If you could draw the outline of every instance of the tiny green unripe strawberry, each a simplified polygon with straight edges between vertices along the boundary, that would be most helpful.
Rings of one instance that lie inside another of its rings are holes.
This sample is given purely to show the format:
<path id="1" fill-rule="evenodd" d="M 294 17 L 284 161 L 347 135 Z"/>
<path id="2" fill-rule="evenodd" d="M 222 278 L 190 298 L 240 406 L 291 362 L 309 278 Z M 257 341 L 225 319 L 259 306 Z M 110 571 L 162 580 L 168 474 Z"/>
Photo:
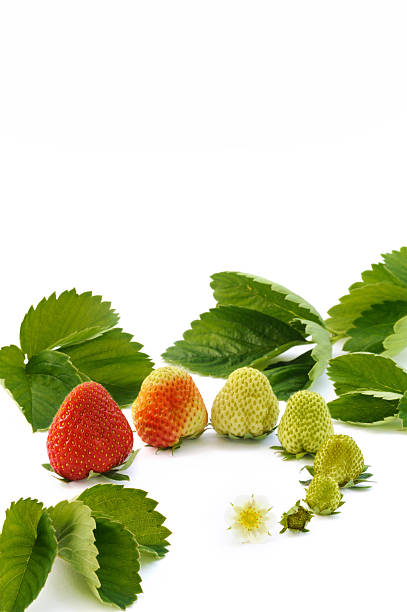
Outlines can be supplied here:
<path id="1" fill-rule="evenodd" d="M 286 409 L 283 415 L 278 428 L 278 437 L 283 448 L 287 453 L 296 455 L 302 453 L 315 453 L 327 437 L 333 434 L 333 427 L 329 411 L 325 402 L 321 395 L 315 392 L 305 390 L 294 393 L 287 402 Z"/>
<path id="2" fill-rule="evenodd" d="M 276 424 L 279 412 L 278 401 L 266 376 L 258 370 L 250 367 L 244 367 L 236 370 L 228 377 L 227 381 L 214 400 L 211 416 L 211 422 L 217 433 L 234 437 L 258 437 L 269 433 Z"/>
<path id="3" fill-rule="evenodd" d="M 315 476 L 321 474 L 330 476 L 338 483 L 339 487 L 343 487 L 352 481 L 356 481 L 364 469 L 364 459 L 360 449 L 351 436 L 341 434 L 328 437 L 319 449 L 315 457 L 314 464 L 314 472 Z"/>
<path id="4" fill-rule="evenodd" d="M 297 531 L 307 532 L 306 526 L 309 522 L 313 516 L 312 512 L 306 509 L 301 505 L 300 500 L 298 500 L 295 505 L 282 515 L 280 523 L 283 527 L 280 533 L 284 533 L 288 529 L 292 530 Z"/>
<path id="5" fill-rule="evenodd" d="M 323 475 L 317 475 L 312 480 L 307 490 L 305 501 L 314 513 L 321 515 L 326 515 L 334 513 L 341 504 L 342 497 L 337 482 L 329 476 Z"/>

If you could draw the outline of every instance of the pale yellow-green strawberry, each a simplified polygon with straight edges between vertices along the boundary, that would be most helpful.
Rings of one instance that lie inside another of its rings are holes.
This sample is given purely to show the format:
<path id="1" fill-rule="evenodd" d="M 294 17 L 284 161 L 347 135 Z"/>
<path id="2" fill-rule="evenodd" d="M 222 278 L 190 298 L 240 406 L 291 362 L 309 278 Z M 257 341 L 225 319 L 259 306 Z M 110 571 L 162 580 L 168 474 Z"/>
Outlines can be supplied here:
<path id="1" fill-rule="evenodd" d="M 283 415 L 278 428 L 278 437 L 282 446 L 286 453 L 295 455 L 300 454 L 315 453 L 327 437 L 333 434 L 333 426 L 328 408 L 322 396 L 315 392 L 305 390 L 294 393 L 287 402 L 286 409 Z"/>
<path id="2" fill-rule="evenodd" d="M 277 422 L 279 411 L 278 401 L 266 376 L 258 370 L 250 367 L 242 367 L 230 374 L 224 386 L 217 395 L 212 406 L 211 421 L 213 426 L 217 433 L 234 437 L 259 437 L 268 433 L 273 429 Z"/>
<path id="3" fill-rule="evenodd" d="M 311 510 L 317 514 L 324 515 L 331 514 L 336 511 L 339 506 L 343 504 L 341 501 L 342 497 L 337 482 L 329 476 L 323 475 L 318 475 L 313 478 L 308 487 L 305 500 Z"/>
<path id="4" fill-rule="evenodd" d="M 363 454 L 360 449 L 351 436 L 341 434 L 328 437 L 319 449 L 315 457 L 314 464 L 314 475 L 325 475 L 330 476 L 338 483 L 339 487 L 343 487 L 352 482 L 356 481 L 365 469 Z"/>

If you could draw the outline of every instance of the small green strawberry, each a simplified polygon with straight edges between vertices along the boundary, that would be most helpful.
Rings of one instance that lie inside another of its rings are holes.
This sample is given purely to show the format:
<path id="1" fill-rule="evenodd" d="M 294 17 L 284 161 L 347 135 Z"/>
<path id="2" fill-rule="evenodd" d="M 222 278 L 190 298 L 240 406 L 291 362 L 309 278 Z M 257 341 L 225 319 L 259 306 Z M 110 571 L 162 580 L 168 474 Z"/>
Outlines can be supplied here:
<path id="1" fill-rule="evenodd" d="M 327 437 L 333 434 L 333 426 L 328 408 L 322 396 L 315 392 L 304 390 L 294 393 L 287 402 L 286 409 L 283 415 L 278 428 L 278 437 L 283 448 L 276 447 L 276 449 L 282 451 L 286 458 L 291 458 L 286 455 L 293 455 L 299 458 L 307 454 L 313 454 L 316 452 Z"/>
<path id="2" fill-rule="evenodd" d="M 280 533 L 284 533 L 288 529 L 295 531 L 307 532 L 309 531 L 306 526 L 310 521 L 313 516 L 314 516 L 312 512 L 304 508 L 301 504 L 301 500 L 298 500 L 295 505 L 282 515 L 280 523 L 283 527 Z"/>
<path id="3" fill-rule="evenodd" d="M 332 514 L 343 504 L 341 495 L 338 484 L 332 477 L 324 475 L 318 475 L 312 479 L 307 490 L 305 501 L 314 513 L 321 515 L 325 515 Z"/>
<path id="4" fill-rule="evenodd" d="M 319 449 L 315 457 L 314 464 L 314 475 L 326 475 L 330 476 L 338 483 L 339 487 L 344 487 L 357 481 L 366 468 L 361 450 L 353 439 L 353 438 L 347 435 L 332 435 L 326 439 Z"/>

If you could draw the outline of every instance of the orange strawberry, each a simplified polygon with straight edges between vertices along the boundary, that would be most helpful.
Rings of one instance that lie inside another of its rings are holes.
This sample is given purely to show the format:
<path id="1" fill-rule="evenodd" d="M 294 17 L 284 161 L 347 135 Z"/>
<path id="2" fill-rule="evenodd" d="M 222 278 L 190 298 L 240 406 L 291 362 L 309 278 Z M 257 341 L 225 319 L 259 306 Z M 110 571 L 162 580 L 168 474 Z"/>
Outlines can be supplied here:
<path id="1" fill-rule="evenodd" d="M 112 468 L 123 463 L 129 455 L 133 446 L 133 433 L 124 415 L 116 403 L 107 391 L 101 384 L 94 382 L 84 382 L 73 389 L 65 399 L 54 418 L 49 430 L 47 441 L 47 450 L 51 466 L 56 473 L 70 480 L 79 480 L 88 476 L 91 471 L 101 473 L 108 472 Z"/>
<path id="2" fill-rule="evenodd" d="M 139 437 L 149 445 L 159 448 L 177 447 L 183 437 L 196 437 L 202 433 L 208 421 L 208 414 L 201 396 L 192 378 L 184 369 L 173 366 L 159 368 L 150 374 L 143 382 L 139 394 L 132 407 L 132 416 Z"/>

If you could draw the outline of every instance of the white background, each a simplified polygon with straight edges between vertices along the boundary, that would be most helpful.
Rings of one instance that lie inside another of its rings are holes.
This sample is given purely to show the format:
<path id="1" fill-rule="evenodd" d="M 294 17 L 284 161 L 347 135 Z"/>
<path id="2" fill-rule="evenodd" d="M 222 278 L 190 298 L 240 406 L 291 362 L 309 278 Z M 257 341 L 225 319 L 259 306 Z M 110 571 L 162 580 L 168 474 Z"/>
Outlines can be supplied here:
<path id="1" fill-rule="evenodd" d="M 232 269 L 250 272 L 280 282 L 312 302 L 322 315 L 381 253 L 406 244 L 407 80 L 406 6 L 404 2 L 332 1 L 150 0 L 117 2 L 74 0 L 69 2 L 8 0 L 0 3 L 0 195 L 1 199 L 0 256 L 2 283 L 0 345 L 18 343 L 19 325 L 28 307 L 52 292 L 74 287 L 101 293 L 119 311 L 123 328 L 135 335 L 158 365 L 162 351 L 181 335 L 191 321 L 213 304 L 208 278 L 212 272 Z M 354 434 L 378 482 L 369 492 L 346 492 L 346 504 L 338 517 L 313 519 L 309 535 L 277 535 L 258 545 L 238 545 L 226 530 L 225 510 L 238 495 L 254 493 L 268 497 L 277 517 L 303 494 L 298 479 L 301 462 L 284 463 L 268 449 L 274 436 L 260 443 L 223 441 L 210 432 L 172 455 L 143 448 L 131 469 L 131 485 L 147 490 L 157 500 L 173 533 L 171 551 L 164 560 L 142 567 L 144 593 L 133 607 L 141 612 L 163 609 L 302 610 L 405 610 L 406 434 L 387 428 L 359 428 L 336 425 L 336 431 Z M 33 434 L 12 399 L 0 392 L 0 516 L 12 500 L 31 495 L 49 504 L 74 495 L 89 483 L 63 485 L 40 468 L 46 459 L 46 434 Z M 36 612 L 101 610 L 84 583 L 59 560 L 31 610 Z M 209 409 L 222 381 L 195 377 Z M 329 382 L 323 376 L 314 389 L 334 397 Z"/>

